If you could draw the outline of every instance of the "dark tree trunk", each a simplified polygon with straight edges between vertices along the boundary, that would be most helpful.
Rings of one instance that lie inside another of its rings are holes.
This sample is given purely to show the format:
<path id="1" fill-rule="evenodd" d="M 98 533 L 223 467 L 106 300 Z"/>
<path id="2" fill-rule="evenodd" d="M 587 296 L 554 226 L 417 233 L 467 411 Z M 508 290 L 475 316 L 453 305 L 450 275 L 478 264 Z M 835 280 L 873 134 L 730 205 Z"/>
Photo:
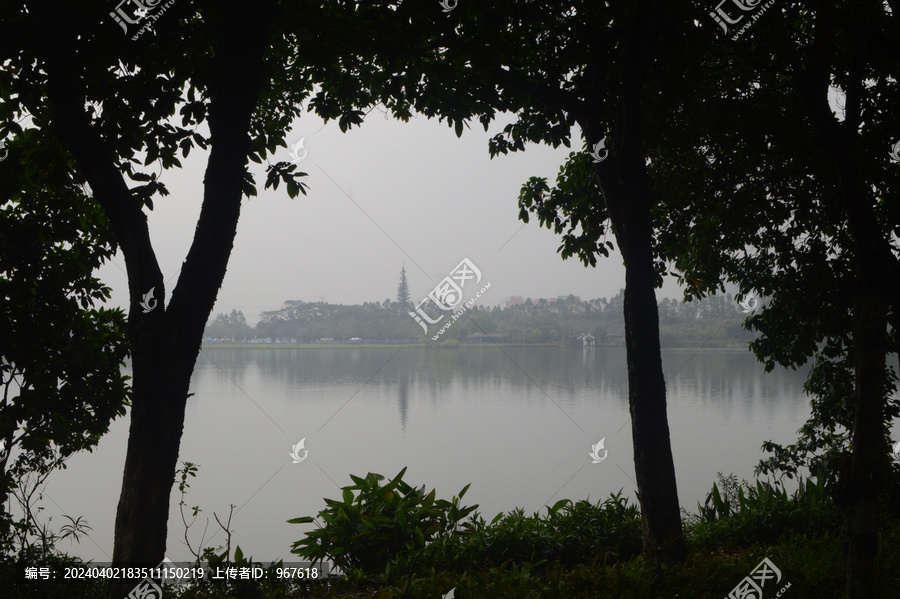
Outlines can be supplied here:
<path id="1" fill-rule="evenodd" d="M 682 561 L 686 553 L 667 416 L 666 389 L 661 359 L 658 309 L 655 292 L 659 277 L 656 272 L 653 249 L 652 195 L 648 183 L 643 144 L 644 119 L 642 97 L 651 59 L 659 49 L 655 33 L 665 12 L 657 1 L 639 2 L 625 52 L 621 129 L 609 159 L 596 165 L 595 171 L 626 269 L 624 311 L 629 390 L 629 403 L 633 438 L 635 471 L 642 517 L 643 549 L 645 557 L 668 562 Z M 590 144 L 601 140 L 600 123 L 586 117 L 580 123 Z"/>
<path id="2" fill-rule="evenodd" d="M 121 494 L 116 518 L 113 563 L 130 564 L 142 562 L 148 565 L 157 565 L 165 555 L 170 494 L 175 475 L 183 426 L 185 407 L 193 361 L 180 364 L 164 359 L 166 339 L 160 338 L 151 345 L 158 346 L 142 355 L 137 353 L 133 360 L 134 370 L 131 420 Z M 118 599 L 127 595 L 134 586 L 134 582 L 122 585 L 110 585 L 108 597 Z"/>
<path id="3" fill-rule="evenodd" d="M 658 310 L 655 292 L 657 278 L 652 251 L 652 225 L 649 193 L 642 177 L 628 182 L 625 174 L 622 181 L 602 184 L 614 231 L 622 253 L 626 271 L 624 310 L 629 390 L 628 394 L 633 438 L 635 471 L 642 517 L 643 547 L 645 557 L 658 558 L 665 562 L 682 561 L 686 554 L 667 415 L 666 390 L 660 351 Z"/>
<path id="4" fill-rule="evenodd" d="M 859 157 L 853 149 L 857 145 L 845 137 L 848 129 L 831 136 L 833 156 L 843 204 L 854 244 L 857 279 L 852 321 L 855 376 L 855 409 L 852 442 L 852 454 L 848 481 L 842 481 L 842 487 L 848 491 L 845 497 L 847 548 L 845 570 L 846 592 L 848 599 L 875 599 L 877 586 L 876 565 L 878 525 L 884 473 L 887 467 L 888 454 L 884 428 L 887 382 L 885 372 L 888 349 L 887 336 L 888 314 L 893 295 L 900 284 L 898 265 L 882 232 L 873 208 L 874 202 L 857 167 Z"/>
<path id="5" fill-rule="evenodd" d="M 624 297 L 624 310 L 629 390 L 629 400 L 634 450 L 634 461 L 641 506 L 644 553 L 649 557 L 659 552 L 660 560 L 667 562 L 683 560 L 685 549 L 667 415 L 666 389 L 661 360 L 658 310 L 655 292 L 655 275 L 651 250 L 650 208 L 645 194 L 636 193 L 628 198 L 632 217 L 628 219 L 626 227 L 630 227 L 629 252 L 625 254 L 626 278 Z"/>
<path id="6" fill-rule="evenodd" d="M 782 22 L 775 20 L 781 51 L 793 61 L 796 87 L 808 117 L 831 164 L 838 188 L 837 194 L 853 241 L 856 276 L 852 327 L 855 374 L 855 409 L 850 466 L 841 471 L 841 484 L 847 542 L 845 569 L 845 588 L 847 599 L 876 599 L 876 576 L 877 535 L 883 476 L 887 465 L 887 449 L 884 428 L 888 312 L 900 282 L 900 266 L 892 252 L 874 209 L 875 202 L 859 164 L 863 158 L 858 137 L 862 121 L 862 103 L 866 41 L 866 10 L 855 26 L 848 30 L 850 64 L 844 122 L 837 122 L 827 101 L 835 55 L 835 16 L 831 5 L 822 1 L 816 5 L 814 41 L 807 68 L 803 68 Z"/>
<path id="7" fill-rule="evenodd" d="M 855 165 L 858 159 L 853 152 L 835 147 L 836 170 L 840 184 L 840 194 L 854 243 L 857 278 L 852 320 L 853 348 L 855 371 L 855 411 L 852 438 L 852 453 L 848 480 L 841 481 L 841 487 L 847 491 L 843 499 L 845 509 L 847 544 L 845 571 L 846 592 L 848 599 L 876 599 L 876 564 L 878 524 L 884 472 L 887 466 L 887 447 L 884 434 L 885 394 L 887 382 L 885 372 L 888 349 L 887 338 L 888 313 L 892 298 L 889 288 L 900 284 L 898 266 L 880 229 L 869 198 Z"/>
<path id="8" fill-rule="evenodd" d="M 876 599 L 876 561 L 878 525 L 884 465 L 887 455 L 883 433 L 885 366 L 887 349 L 886 332 L 886 305 L 878 294 L 862 287 L 857 294 L 853 317 L 853 342 L 855 363 L 856 401 L 853 436 L 853 449 L 849 480 L 842 486 L 848 490 L 847 500 L 846 531 L 848 539 L 845 570 L 846 592 L 849 599 Z"/>
<path id="9" fill-rule="evenodd" d="M 870 197 L 857 167 L 859 158 L 853 150 L 855 145 L 852 141 L 845 147 L 840 146 L 848 141 L 843 130 L 829 138 L 838 144 L 831 146 L 840 188 L 840 196 L 854 243 L 857 278 L 852 320 L 855 375 L 855 408 L 849 478 L 840 485 L 848 491 L 845 496 L 847 548 L 845 570 L 846 592 L 848 599 L 875 599 L 877 586 L 876 565 L 878 525 L 884 473 L 887 467 L 888 453 L 884 430 L 887 379 L 885 373 L 888 348 L 887 336 L 888 314 L 893 296 L 891 289 L 896 290 L 900 284 L 898 265 L 881 230 L 872 206 L 875 201 Z"/>
<path id="10" fill-rule="evenodd" d="M 85 108 L 83 83 L 77 78 L 78 68 L 63 52 L 48 58 L 49 92 L 55 111 L 55 128 L 85 175 L 108 217 L 126 260 L 131 300 L 129 323 L 133 364 L 131 423 L 122 487 L 115 525 L 114 563 L 118 565 L 157 565 L 165 556 L 170 495 L 174 482 L 191 375 L 201 344 L 203 330 L 223 281 L 236 230 L 242 196 L 243 178 L 250 148 L 249 127 L 260 89 L 270 22 L 275 0 L 264 0 L 248 12 L 230 4 L 219 5 L 215 14 L 204 15 L 215 22 L 217 34 L 215 59 L 208 92 L 211 147 L 204 185 L 204 198 L 193 242 L 168 306 L 164 306 L 165 290 L 141 206 L 133 199 L 104 142 L 91 127 Z M 108 599 L 122 599 L 136 584 L 109 584 Z M 144 293 L 155 287 L 156 308 L 146 314 L 138 307 Z"/>

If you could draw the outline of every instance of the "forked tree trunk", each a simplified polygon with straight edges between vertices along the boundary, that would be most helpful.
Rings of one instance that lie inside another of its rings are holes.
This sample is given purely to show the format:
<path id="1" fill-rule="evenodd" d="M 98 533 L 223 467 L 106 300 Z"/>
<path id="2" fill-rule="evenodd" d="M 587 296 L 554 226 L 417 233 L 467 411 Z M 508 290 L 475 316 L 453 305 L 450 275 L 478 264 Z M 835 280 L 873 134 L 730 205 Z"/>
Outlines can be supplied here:
<path id="1" fill-rule="evenodd" d="M 248 132 L 261 87 L 268 31 L 275 5 L 274 0 L 261 0 L 249 11 L 233 3 L 222 3 L 204 15 L 217 35 L 212 73 L 202 79 L 210 82 L 207 91 L 209 102 L 210 155 L 204 181 L 204 196 L 194 238 L 168 306 L 164 306 L 165 288 L 149 237 L 146 216 L 130 193 L 104 140 L 95 131 L 85 110 L 85 94 L 78 67 L 65 52 L 47 57 L 49 95 L 55 110 L 55 128 L 85 175 L 109 220 L 126 262 L 131 302 L 129 325 L 134 373 L 131 421 L 121 494 L 116 518 L 113 560 L 117 566 L 158 565 L 165 557 L 170 494 L 173 487 L 191 375 L 200 349 L 203 330 L 223 280 L 236 232 L 245 173 L 251 142 Z M 107 599 L 122 599 L 136 586 L 133 582 L 108 585 Z M 138 306 L 144 294 L 153 287 L 158 305 L 147 314 Z"/>

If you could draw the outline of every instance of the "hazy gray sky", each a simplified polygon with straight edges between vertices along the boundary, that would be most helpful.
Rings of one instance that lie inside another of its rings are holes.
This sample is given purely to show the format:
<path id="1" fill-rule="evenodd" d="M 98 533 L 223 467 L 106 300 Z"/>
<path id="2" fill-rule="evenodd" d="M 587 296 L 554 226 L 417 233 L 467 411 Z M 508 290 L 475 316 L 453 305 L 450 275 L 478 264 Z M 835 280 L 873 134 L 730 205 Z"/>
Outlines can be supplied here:
<path id="1" fill-rule="evenodd" d="M 478 123 L 458 138 L 450 127 L 421 116 L 405 123 L 385 118 L 378 108 L 369 113 L 363 126 L 342 134 L 336 122 L 325 124 L 311 113 L 298 120 L 288 138 L 289 146 L 305 136 L 306 156 L 298 166 L 307 173 L 308 195 L 291 200 L 284 189 L 260 191 L 258 198 L 245 199 L 228 271 L 212 315 L 240 308 L 253 325 L 262 311 L 279 309 L 287 299 L 351 304 L 395 298 L 401 268 L 405 263 L 413 302 L 420 300 L 466 256 L 492 285 L 479 304 L 493 306 L 509 296 L 554 297 L 571 293 L 585 299 L 613 295 L 624 286 L 624 269 L 617 253 L 588 269 L 575 259 L 563 261 L 557 253 L 559 237 L 533 220 L 527 226 L 518 220 L 517 196 L 521 185 L 531 176 L 546 176 L 552 183 L 571 149 L 530 145 L 526 151 L 490 159 L 486 141 L 514 117 L 505 114 L 486 134 Z M 167 295 L 171 293 L 190 244 L 199 212 L 207 153 L 194 150 L 181 168 L 161 175 L 172 195 L 157 199 L 149 218 L 151 235 L 166 282 Z M 100 270 L 100 276 L 113 290 L 113 305 L 127 307 L 128 296 L 122 256 Z M 659 297 L 679 295 L 675 283 L 669 280 Z M 280 150 L 271 160 L 291 161 L 290 148 Z M 264 167 L 253 164 L 257 183 L 264 182 Z M 581 150 L 580 133 L 576 132 L 573 149 Z"/>

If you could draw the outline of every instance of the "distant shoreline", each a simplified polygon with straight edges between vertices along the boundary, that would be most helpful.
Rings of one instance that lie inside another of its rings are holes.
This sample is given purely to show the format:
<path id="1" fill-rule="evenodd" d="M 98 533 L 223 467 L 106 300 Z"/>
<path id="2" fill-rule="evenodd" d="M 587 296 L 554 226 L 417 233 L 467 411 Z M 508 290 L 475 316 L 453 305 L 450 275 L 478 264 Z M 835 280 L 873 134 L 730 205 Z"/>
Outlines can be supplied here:
<path id="1" fill-rule="evenodd" d="M 496 343 L 461 343 L 457 346 L 448 347 L 437 344 L 415 343 L 379 344 L 316 343 L 291 344 L 287 343 L 207 343 L 203 342 L 201 349 L 362 349 L 385 348 L 422 348 L 440 350 L 463 348 L 496 347 L 556 347 L 562 349 L 592 349 L 574 346 L 564 347 L 554 344 Z M 662 351 L 677 349 L 700 349 L 733 350 L 749 351 L 745 344 L 731 344 L 717 345 L 712 343 L 702 344 L 684 345 L 661 347 Z M 624 343 L 598 343 L 593 347 L 600 348 L 619 348 L 626 349 Z"/>

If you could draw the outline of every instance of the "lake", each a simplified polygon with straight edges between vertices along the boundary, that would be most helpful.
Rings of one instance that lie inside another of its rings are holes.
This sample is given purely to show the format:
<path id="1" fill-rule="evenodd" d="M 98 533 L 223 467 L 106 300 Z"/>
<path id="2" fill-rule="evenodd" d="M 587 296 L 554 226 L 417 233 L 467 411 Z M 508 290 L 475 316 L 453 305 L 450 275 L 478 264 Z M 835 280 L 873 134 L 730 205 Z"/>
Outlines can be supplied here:
<path id="1" fill-rule="evenodd" d="M 234 503 L 233 542 L 257 560 L 290 559 L 289 547 L 307 528 L 285 523 L 290 518 L 315 514 L 324 507 L 323 497 L 340 498 L 340 487 L 351 483 L 349 476 L 377 472 L 390 477 L 408 466 L 404 480 L 415 486 L 425 485 L 447 500 L 471 482 L 462 504 L 478 504 L 485 519 L 520 506 L 529 514 L 562 498 L 600 500 L 622 489 L 627 496 L 636 498 L 628 405 L 625 350 L 617 346 L 582 349 L 544 347 L 289 349 L 228 349 L 205 347 L 199 357 L 188 402 L 180 460 L 200 464 L 198 477 L 191 480 L 185 505 L 203 509 L 189 536 L 196 546 L 209 517 L 205 544 L 218 545 L 226 540 L 212 516 L 215 511 L 223 521 Z M 764 440 L 791 443 L 811 410 L 801 388 L 806 373 L 780 369 L 768 374 L 747 350 L 683 349 L 662 352 L 668 391 L 668 412 L 681 506 L 694 513 L 720 472 L 750 479 Z M 84 517 L 94 531 L 78 545 L 60 542 L 59 549 L 96 561 L 109 561 L 127 437 L 128 419 L 120 419 L 94 452 L 72 456 L 67 470 L 52 474 L 44 493 L 44 518 L 52 516 L 55 529 L 64 523 L 61 514 Z M 173 489 L 167 556 L 176 561 L 192 559 L 185 545 L 177 487 Z M 607 458 L 595 465 L 588 453 L 604 438 Z M 305 446 L 295 464 L 290 451 L 303 438 Z"/>

